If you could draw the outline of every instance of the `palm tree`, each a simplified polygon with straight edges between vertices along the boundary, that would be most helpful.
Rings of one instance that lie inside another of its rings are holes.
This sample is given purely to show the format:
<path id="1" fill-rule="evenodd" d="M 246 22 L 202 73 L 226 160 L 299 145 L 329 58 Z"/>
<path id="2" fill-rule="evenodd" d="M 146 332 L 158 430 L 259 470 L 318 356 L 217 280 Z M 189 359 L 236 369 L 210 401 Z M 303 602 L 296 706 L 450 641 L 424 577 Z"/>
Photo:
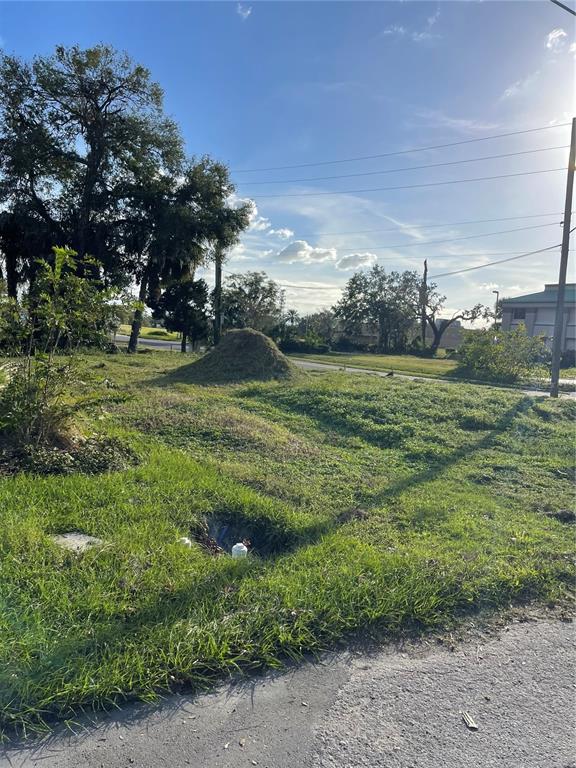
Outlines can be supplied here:
<path id="1" fill-rule="evenodd" d="M 286 313 L 286 321 L 288 325 L 293 326 L 297 325 L 300 319 L 299 315 L 297 311 L 293 309 L 289 309 Z"/>

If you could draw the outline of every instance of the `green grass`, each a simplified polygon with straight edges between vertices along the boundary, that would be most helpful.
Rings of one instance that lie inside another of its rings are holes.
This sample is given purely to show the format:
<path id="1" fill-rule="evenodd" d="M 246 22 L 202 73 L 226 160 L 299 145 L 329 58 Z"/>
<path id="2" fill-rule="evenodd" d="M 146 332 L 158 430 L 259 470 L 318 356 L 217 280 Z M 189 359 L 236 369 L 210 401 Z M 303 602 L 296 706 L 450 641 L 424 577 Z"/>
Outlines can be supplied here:
<path id="1" fill-rule="evenodd" d="M 325 354 L 299 354 L 294 356 L 302 359 L 340 366 L 347 366 L 380 371 L 394 371 L 422 376 L 442 377 L 454 375 L 457 367 L 457 361 L 440 357 L 430 358 L 423 358 L 412 355 L 388 355 L 344 353 L 332 352 Z"/>
<path id="2" fill-rule="evenodd" d="M 441 378 L 461 378 L 457 360 L 447 358 L 440 356 L 432 358 L 423 358 L 412 355 L 385 355 L 330 352 L 326 354 L 295 354 L 294 357 L 321 363 L 387 372 L 391 371 L 424 377 Z M 561 370 L 561 378 L 576 378 L 576 368 L 565 368 Z M 535 378 L 549 378 L 549 369 L 544 368 L 535 370 Z M 440 350 L 440 355 L 444 352 Z"/>
<path id="3" fill-rule="evenodd" d="M 573 508 L 572 465 L 574 402 L 534 400 L 518 393 L 484 387 L 354 377 L 336 373 L 304 376 L 294 382 L 205 387 L 176 382 L 172 370 L 181 363 L 178 356 L 157 352 L 141 356 L 86 357 L 78 397 L 85 399 L 82 427 L 125 439 L 145 457 L 140 467 L 98 476 L 35 477 L 24 475 L 0 479 L 0 722 L 6 734 L 41 729 L 54 718 L 73 718 L 82 710 L 109 706 L 128 698 L 146 699 L 181 686 L 196 690 L 227 674 L 280 665 L 282 659 L 328 647 L 347 633 L 371 626 L 392 632 L 446 626 L 465 610 L 496 609 L 518 600 L 564 598 L 574 577 L 571 527 L 555 520 L 553 512 Z M 189 550 L 177 540 L 193 534 L 208 516 L 251 536 L 257 552 L 244 561 L 212 556 L 197 543 Z M 75 529 L 104 539 L 105 546 L 77 555 L 59 549 L 48 535 Z"/>
<path id="4" fill-rule="evenodd" d="M 146 339 L 155 339 L 175 341 L 179 341 L 179 334 L 175 332 L 170 332 L 163 328 L 142 327 L 140 331 L 140 337 Z M 118 334 L 130 335 L 131 331 L 131 326 L 126 324 L 121 324 L 118 329 Z"/>

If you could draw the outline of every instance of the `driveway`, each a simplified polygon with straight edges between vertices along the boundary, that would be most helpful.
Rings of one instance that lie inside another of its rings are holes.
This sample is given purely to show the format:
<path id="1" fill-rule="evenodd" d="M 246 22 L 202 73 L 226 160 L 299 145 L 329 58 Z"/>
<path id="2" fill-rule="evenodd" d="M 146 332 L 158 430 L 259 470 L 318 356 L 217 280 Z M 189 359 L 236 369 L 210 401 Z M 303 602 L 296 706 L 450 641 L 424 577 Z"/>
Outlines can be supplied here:
<path id="1" fill-rule="evenodd" d="M 97 720 L 74 736 L 64 731 L 37 743 L 7 747 L 0 751 L 0 767 L 27 768 L 180 768 L 187 765 L 197 768 L 481 768 L 576 768 L 573 718 L 575 653 L 573 624 L 540 620 L 516 622 L 488 634 L 472 629 L 463 643 L 455 647 L 432 640 L 398 649 L 389 646 L 372 653 L 342 654 L 315 664 L 298 665 L 286 673 L 230 684 L 208 695 L 171 697 L 158 706 L 133 705 Z M 467 711 L 478 725 L 478 731 L 469 730 L 461 717 Z"/>

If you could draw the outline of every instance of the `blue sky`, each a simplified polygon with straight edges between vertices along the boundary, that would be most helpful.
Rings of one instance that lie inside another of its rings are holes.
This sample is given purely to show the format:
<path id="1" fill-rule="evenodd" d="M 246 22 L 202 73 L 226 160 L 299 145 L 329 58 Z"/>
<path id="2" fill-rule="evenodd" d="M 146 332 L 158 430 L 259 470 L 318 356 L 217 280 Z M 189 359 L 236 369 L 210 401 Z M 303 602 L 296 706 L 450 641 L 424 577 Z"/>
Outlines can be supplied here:
<path id="1" fill-rule="evenodd" d="M 331 305 L 354 268 L 380 263 L 390 269 L 419 268 L 426 256 L 431 276 L 559 243 L 565 187 L 564 170 L 495 180 L 369 192 L 361 190 L 563 168 L 567 163 L 569 127 L 552 127 L 568 121 L 574 113 L 576 48 L 573 18 L 549 2 L 486 2 L 232 2 L 101 2 L 0 2 L 0 41 L 5 51 L 27 58 L 51 52 L 56 44 L 108 42 L 148 67 L 165 92 L 165 109 L 180 123 L 190 154 L 210 154 L 230 165 L 240 198 L 253 198 L 258 208 L 251 229 L 229 258 L 228 271 L 263 270 L 287 287 L 287 304 L 304 312 Z M 557 278 L 558 252 L 552 252 L 439 280 L 449 311 L 492 299 L 493 288 L 508 296 L 535 290 Z M 467 140 L 542 126 L 551 128 L 538 132 L 391 157 L 312 165 Z M 532 150 L 543 152 L 420 170 L 413 167 Z M 456 224 L 471 220 L 542 215 L 554 216 L 477 224 Z M 293 169 L 243 171 L 304 164 Z M 487 235 L 530 226 L 530 230 Z M 426 242 L 469 237 L 449 243 Z M 350 178 L 317 178 L 345 174 Z"/>

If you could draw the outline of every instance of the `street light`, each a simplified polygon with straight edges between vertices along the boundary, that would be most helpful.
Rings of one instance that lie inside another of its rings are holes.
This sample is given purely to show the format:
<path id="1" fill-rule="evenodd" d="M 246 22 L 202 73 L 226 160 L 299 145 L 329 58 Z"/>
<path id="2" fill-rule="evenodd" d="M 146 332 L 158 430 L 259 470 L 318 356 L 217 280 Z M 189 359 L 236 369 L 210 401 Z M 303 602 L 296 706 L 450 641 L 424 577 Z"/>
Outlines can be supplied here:
<path id="1" fill-rule="evenodd" d="M 492 293 L 496 294 L 495 308 L 494 313 L 494 321 L 495 331 L 497 328 L 497 318 L 498 314 L 499 298 L 499 291 L 497 290 L 493 290 Z"/>

